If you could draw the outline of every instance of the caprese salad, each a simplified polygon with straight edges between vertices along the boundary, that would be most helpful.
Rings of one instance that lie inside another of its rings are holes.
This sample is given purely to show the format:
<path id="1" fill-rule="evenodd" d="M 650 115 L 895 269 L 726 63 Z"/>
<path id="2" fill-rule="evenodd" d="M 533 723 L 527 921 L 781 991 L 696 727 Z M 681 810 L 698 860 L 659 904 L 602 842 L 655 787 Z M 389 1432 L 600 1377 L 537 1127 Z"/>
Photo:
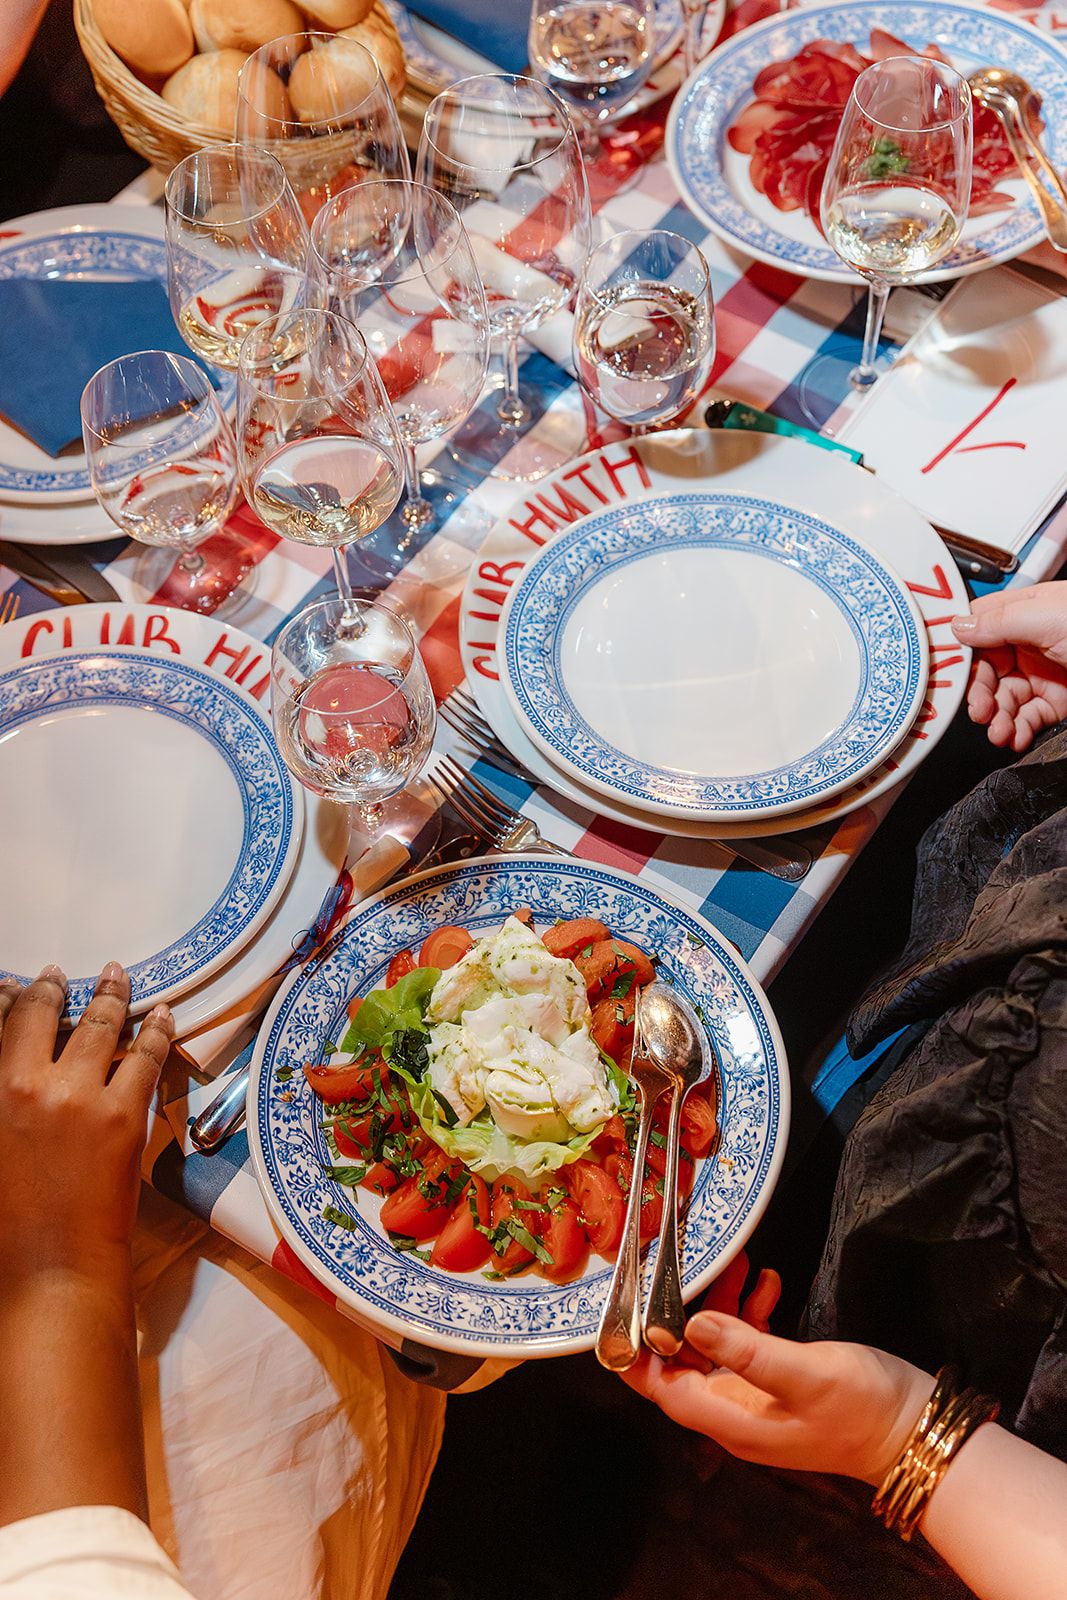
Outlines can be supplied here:
<path id="1" fill-rule="evenodd" d="M 637 993 L 654 977 L 655 958 L 591 918 L 562 921 L 538 934 L 524 909 L 478 941 L 463 927 L 441 927 L 418 950 L 402 949 L 391 960 L 382 989 L 351 999 L 346 1036 L 303 1070 L 319 1102 L 330 1157 L 325 1174 L 354 1193 L 363 1188 L 383 1197 L 380 1222 L 395 1248 L 453 1272 L 481 1271 L 491 1281 L 530 1271 L 562 1283 L 582 1275 L 591 1252 L 610 1258 L 618 1250 L 633 1171 L 637 1103 L 628 1077 Z M 713 1082 L 689 1094 L 684 1106 L 679 1188 L 684 1199 L 691 1189 L 697 1162 L 710 1153 L 717 1132 Z M 642 1187 L 641 1234 L 646 1241 L 658 1233 L 662 1217 L 667 1097 L 658 1106 Z M 355 1226 L 351 1212 L 330 1204 L 327 1215 L 342 1226 Z"/>

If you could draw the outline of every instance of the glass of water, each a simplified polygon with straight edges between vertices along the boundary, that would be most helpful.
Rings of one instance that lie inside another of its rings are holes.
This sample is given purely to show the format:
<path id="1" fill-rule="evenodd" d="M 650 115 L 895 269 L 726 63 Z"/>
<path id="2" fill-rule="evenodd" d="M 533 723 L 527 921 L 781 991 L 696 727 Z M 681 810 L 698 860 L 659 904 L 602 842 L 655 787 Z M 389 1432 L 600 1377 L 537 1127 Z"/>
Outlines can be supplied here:
<path id="1" fill-rule="evenodd" d="M 967 215 L 970 196 L 973 134 L 970 88 L 965 79 L 944 62 L 917 56 L 899 56 L 873 64 L 856 79 L 830 157 L 821 197 L 821 220 L 826 239 L 843 262 L 865 278 L 870 288 L 862 358 L 849 376 L 854 388 L 865 389 L 876 380 L 875 358 L 890 287 L 915 281 L 942 260 L 955 245 Z"/>
<path id="2" fill-rule="evenodd" d="M 147 351 L 124 356 L 100 368 L 89 381 L 81 397 L 82 432 L 92 485 L 98 502 L 121 531 L 141 543 L 170 551 L 163 557 L 154 554 L 138 563 L 134 576 L 137 587 L 150 596 L 163 591 L 168 602 L 196 612 L 212 613 L 249 572 L 251 564 L 209 563 L 199 546 L 224 526 L 239 493 L 235 441 L 223 408 L 205 371 L 190 359 L 162 351 Z"/>
<path id="3" fill-rule="evenodd" d="M 530 62 L 535 72 L 558 94 L 576 121 L 587 167 L 594 170 L 606 156 L 599 131 L 611 117 L 621 111 L 650 75 L 653 66 L 656 0 L 533 0 L 528 40 Z"/>
<path id="4" fill-rule="evenodd" d="M 293 775 L 314 793 L 357 806 L 363 830 L 370 839 L 386 832 L 402 834 L 408 799 L 402 794 L 425 763 L 433 742 L 437 715 L 430 682 L 412 630 L 404 618 L 382 601 L 329 599 L 307 607 L 282 628 L 273 644 L 271 709 L 279 751 Z M 417 812 L 426 809 L 410 796 Z"/>
<path id="5" fill-rule="evenodd" d="M 623 231 L 604 242 L 590 256 L 579 287 L 574 322 L 574 362 L 583 389 L 603 411 L 640 433 L 668 424 L 688 409 L 707 385 L 715 355 L 714 305 L 708 265 L 700 249 L 683 237 L 663 229 L 646 232 Z"/>

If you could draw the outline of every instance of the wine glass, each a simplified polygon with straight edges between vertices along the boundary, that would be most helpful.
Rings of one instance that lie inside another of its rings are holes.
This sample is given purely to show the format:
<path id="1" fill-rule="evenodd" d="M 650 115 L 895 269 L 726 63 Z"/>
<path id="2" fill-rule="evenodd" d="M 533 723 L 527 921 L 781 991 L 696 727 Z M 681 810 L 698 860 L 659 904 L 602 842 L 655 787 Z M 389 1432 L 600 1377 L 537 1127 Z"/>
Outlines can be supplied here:
<path id="1" fill-rule="evenodd" d="M 422 185 L 403 180 L 366 181 L 333 198 L 321 209 L 313 225 L 308 262 L 308 291 L 310 303 L 339 311 L 362 332 L 389 397 L 404 448 L 405 495 L 387 526 L 391 545 L 385 569 L 394 572 L 408 558 L 419 537 L 448 517 L 451 535 L 470 547 L 488 528 L 489 518 L 471 505 L 463 490 L 448 486 L 438 472 L 428 474 L 434 500 L 425 495 L 416 458 L 416 446 L 442 436 L 466 418 L 482 393 L 489 359 L 490 335 L 485 295 L 470 242 L 456 210 L 445 197 Z M 361 559 L 373 568 L 377 563 L 361 549 Z"/>
<path id="2" fill-rule="evenodd" d="M 709 379 L 715 352 L 714 306 L 708 265 L 700 249 L 682 236 L 663 230 L 644 232 L 623 231 L 602 243 L 591 255 L 579 286 L 574 325 L 574 361 L 582 388 L 609 415 L 628 424 L 637 434 L 676 420 L 697 398 Z"/>
<path id="3" fill-rule="evenodd" d="M 181 550 L 178 561 L 143 558 L 135 572 L 135 582 L 150 595 L 165 587 L 172 602 L 197 612 L 210 613 L 231 594 L 250 566 L 223 574 L 208 563 L 198 546 L 225 525 L 239 494 L 234 436 L 207 373 L 191 359 L 158 350 L 126 355 L 101 367 L 87 383 L 80 401 L 84 444 L 94 494 L 109 517 L 126 535 L 147 545 Z"/>
<path id="4" fill-rule="evenodd" d="M 352 594 L 344 548 L 376 531 L 397 505 L 403 485 L 403 448 L 390 404 L 362 335 L 347 319 L 335 313 L 307 308 L 266 320 L 248 334 L 241 348 L 238 381 L 237 440 L 241 478 L 249 503 L 269 529 L 296 542 L 332 549 L 339 595 L 352 608 Z"/>
<path id="5" fill-rule="evenodd" d="M 169 174 L 164 192 L 168 290 L 173 317 L 187 345 L 217 366 L 235 369 L 243 336 L 266 317 L 291 309 L 301 301 L 308 240 L 306 224 L 281 164 L 268 152 L 249 145 L 233 144 L 200 149 L 181 161 Z"/>
<path id="6" fill-rule="evenodd" d="M 325 201 L 365 177 L 410 178 L 410 164 L 395 105 L 374 55 L 356 40 L 325 32 L 310 31 L 283 36 L 261 47 L 249 56 L 239 75 L 236 126 L 238 140 L 270 148 L 283 165 L 309 224 Z"/>
<path id="7" fill-rule="evenodd" d="M 483 471 L 507 479 L 535 479 L 552 470 L 584 444 L 584 423 L 559 407 L 545 414 L 556 394 L 527 379 L 519 386 L 518 340 L 569 304 L 591 244 L 591 211 L 583 161 L 576 133 L 558 96 L 538 81 L 520 76 L 493 74 L 468 78 L 437 95 L 426 111 L 417 160 L 417 181 L 446 195 L 462 217 L 486 291 L 491 331 L 503 337 L 505 361 L 502 390 L 489 418 L 476 413 L 456 437 L 456 453 Z"/>
<path id="8" fill-rule="evenodd" d="M 633 177 L 639 169 L 627 152 L 627 164 L 614 162 L 601 145 L 600 128 L 615 113 L 622 109 L 648 78 L 653 66 L 656 7 L 655 0 L 533 0 L 528 39 L 529 59 L 534 70 L 557 93 L 575 120 L 591 185 L 601 177 L 608 192 L 618 192 L 625 184 L 620 178 Z"/>
<path id="9" fill-rule="evenodd" d="M 946 63 L 918 56 L 900 56 L 875 63 L 856 79 L 840 125 L 822 189 L 821 220 L 826 238 L 839 257 L 867 280 L 870 289 L 861 362 L 849 373 L 852 385 L 862 391 L 876 380 L 875 358 L 888 295 L 892 285 L 914 282 L 946 256 L 956 242 L 967 215 L 970 195 L 973 139 L 970 89 L 965 79 Z"/>
<path id="10" fill-rule="evenodd" d="M 701 47 L 706 16 L 708 0 L 682 0 L 682 7 L 684 27 L 683 44 L 684 73 L 687 80 L 701 60 Z"/>
<path id="11" fill-rule="evenodd" d="M 415 831 L 403 825 L 413 807 L 421 813 L 427 808 L 402 792 L 421 769 L 433 744 L 437 712 L 426 669 L 409 625 L 398 613 L 380 601 L 328 599 L 309 606 L 284 626 L 275 639 L 272 652 L 271 711 L 278 748 L 291 773 L 313 793 L 355 805 L 369 841 L 385 832 L 412 837 Z"/>

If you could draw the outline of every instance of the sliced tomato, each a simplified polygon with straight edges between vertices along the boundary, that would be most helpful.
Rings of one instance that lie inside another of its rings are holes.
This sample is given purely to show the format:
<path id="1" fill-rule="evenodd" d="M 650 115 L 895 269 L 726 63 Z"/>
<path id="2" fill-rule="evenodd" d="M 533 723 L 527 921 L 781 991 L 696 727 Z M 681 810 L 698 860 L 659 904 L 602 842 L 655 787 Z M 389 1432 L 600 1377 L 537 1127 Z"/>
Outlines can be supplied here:
<path id="1" fill-rule="evenodd" d="M 363 1003 L 363 996 L 355 995 L 348 1001 L 347 1012 L 350 1022 L 355 1020 L 357 1014 Z"/>
<path id="2" fill-rule="evenodd" d="M 631 987 L 625 996 L 616 1000 L 608 996 L 598 1001 L 593 1008 L 590 1029 L 592 1040 L 601 1050 L 620 1066 L 628 1065 L 633 1043 L 636 1000 L 636 987 Z"/>
<path id="3" fill-rule="evenodd" d="M 376 1162 L 370 1166 L 361 1185 L 370 1191 L 384 1196 L 390 1193 L 398 1187 L 400 1180 L 393 1168 L 384 1162 Z"/>
<path id="4" fill-rule="evenodd" d="M 587 954 L 579 953 L 574 959 L 586 985 L 590 1005 L 607 995 L 618 980 L 632 975 L 632 982 L 629 988 L 640 987 L 651 981 L 654 975 L 654 968 L 645 953 L 628 941 L 612 938 L 596 941 Z"/>
<path id="5" fill-rule="evenodd" d="M 534 925 L 534 917 L 532 909 L 528 906 L 521 906 L 510 913 L 510 915 L 531 929 Z"/>
<path id="6" fill-rule="evenodd" d="M 609 937 L 609 929 L 597 919 L 583 918 L 558 923 L 543 932 L 542 941 L 549 952 L 559 957 L 573 959 L 580 951 Z"/>
<path id="7" fill-rule="evenodd" d="M 581 1223 L 593 1251 L 601 1255 L 609 1255 L 617 1251 L 622 1235 L 625 1212 L 625 1201 L 618 1185 L 600 1164 L 586 1159 L 580 1159 L 566 1167 L 562 1174 L 572 1197 L 578 1205 Z"/>
<path id="8" fill-rule="evenodd" d="M 511 1178 L 501 1178 L 494 1183 L 491 1200 L 491 1223 L 494 1231 L 514 1215 L 515 1220 L 530 1231 L 529 1219 L 539 1213 L 519 1208 L 518 1202 L 530 1203 L 532 1199 L 530 1192 L 524 1185 Z M 502 1253 L 493 1252 L 491 1263 L 493 1268 L 503 1274 L 510 1274 L 528 1265 L 533 1259 L 532 1252 L 514 1238 Z"/>
<path id="9" fill-rule="evenodd" d="M 566 1283 L 581 1275 L 588 1261 L 589 1241 L 581 1225 L 578 1205 L 569 1196 L 552 1207 L 536 1214 L 537 1235 L 551 1259 L 550 1263 L 538 1261 L 538 1271 L 553 1282 Z"/>
<path id="10" fill-rule="evenodd" d="M 419 1241 L 434 1238 L 448 1221 L 452 1207 L 443 1198 L 446 1192 L 446 1184 L 426 1183 L 427 1174 L 420 1174 L 407 1179 L 388 1195 L 382 1207 L 381 1224 L 388 1232 Z M 419 1187 L 420 1182 L 440 1194 L 442 1198 L 424 1195 Z"/>
<path id="11" fill-rule="evenodd" d="M 327 1104 L 364 1100 L 373 1092 L 373 1075 L 376 1069 L 380 1074 L 383 1085 L 388 1083 L 388 1068 L 376 1058 L 372 1063 L 365 1058 L 361 1062 L 344 1065 L 332 1066 L 327 1063 L 305 1064 L 304 1069 L 305 1076 L 312 1090 Z"/>
<path id="12" fill-rule="evenodd" d="M 647 1173 L 642 1185 L 642 1199 L 640 1219 L 640 1237 L 642 1242 L 646 1242 L 658 1234 L 662 1219 L 662 1198 L 656 1186 L 660 1180 L 653 1173 Z M 628 1201 L 634 1170 L 632 1157 L 628 1151 L 617 1151 L 604 1159 L 604 1169 L 613 1179 L 620 1191 L 625 1205 Z"/>
<path id="13" fill-rule="evenodd" d="M 695 1158 L 703 1158 L 708 1154 L 713 1145 L 717 1130 L 717 1118 L 715 1109 L 705 1090 L 696 1090 L 688 1095 L 682 1106 L 681 1121 L 682 1125 L 681 1140 L 683 1147 Z"/>
<path id="14" fill-rule="evenodd" d="M 397 952 L 390 961 L 385 978 L 385 987 L 389 988 L 395 985 L 399 980 L 415 970 L 416 964 L 413 953 L 410 949 L 404 949 Z"/>
<path id="15" fill-rule="evenodd" d="M 393 1107 L 386 1113 L 375 1106 L 374 1110 L 344 1118 L 333 1124 L 332 1131 L 339 1151 L 348 1156 L 366 1159 L 372 1139 L 372 1128 L 376 1128 L 383 1133 L 395 1132 L 403 1125 L 400 1107 Z"/>
<path id="16" fill-rule="evenodd" d="M 487 1234 L 480 1230 L 489 1228 L 491 1209 L 490 1195 L 485 1182 L 476 1174 L 471 1174 L 468 1187 L 455 1203 L 449 1218 L 436 1240 L 431 1256 L 431 1264 L 446 1270 L 461 1272 L 471 1271 L 483 1266 L 490 1260 L 491 1248 Z"/>
<path id="17" fill-rule="evenodd" d="M 599 1157 L 603 1158 L 616 1151 L 629 1149 L 625 1123 L 621 1115 L 617 1113 L 603 1125 L 594 1142 L 593 1149 Z"/>
<path id="18" fill-rule="evenodd" d="M 474 942 L 469 932 L 463 927 L 447 925 L 433 931 L 424 942 L 420 951 L 418 964 L 422 967 L 434 967 L 445 970 L 455 965 L 473 946 Z"/>

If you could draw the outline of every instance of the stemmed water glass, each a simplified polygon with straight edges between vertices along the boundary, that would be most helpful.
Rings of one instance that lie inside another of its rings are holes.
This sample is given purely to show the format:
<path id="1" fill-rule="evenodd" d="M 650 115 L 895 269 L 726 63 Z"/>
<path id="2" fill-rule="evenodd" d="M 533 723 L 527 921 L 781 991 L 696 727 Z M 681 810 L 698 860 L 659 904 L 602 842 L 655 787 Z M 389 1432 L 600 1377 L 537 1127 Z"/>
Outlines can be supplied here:
<path id="1" fill-rule="evenodd" d="M 521 76 L 498 74 L 467 78 L 439 94 L 427 109 L 418 153 L 417 179 L 448 197 L 462 217 L 486 291 L 491 330 L 504 338 L 504 381 L 490 421 L 476 414 L 456 438 L 456 454 L 496 476 L 511 479 L 537 479 L 566 459 L 584 442 L 584 428 L 560 408 L 544 415 L 555 396 L 519 374 L 518 341 L 570 302 L 591 244 L 591 214 L 584 166 L 577 136 L 561 102 L 544 84 Z"/>
<path id="2" fill-rule="evenodd" d="M 890 287 L 915 281 L 945 257 L 955 244 L 967 215 L 970 195 L 973 139 L 970 89 L 965 79 L 943 62 L 916 56 L 900 56 L 873 64 L 856 79 L 837 135 L 822 188 L 821 219 L 826 238 L 840 258 L 869 282 L 868 306 L 862 356 L 849 378 L 855 388 L 864 389 L 875 381 L 878 342 Z"/>
<path id="3" fill-rule="evenodd" d="M 533 0 L 529 32 L 529 58 L 534 71 L 554 89 L 575 119 L 590 180 L 603 175 L 613 193 L 622 188 L 626 169 L 605 157 L 599 130 L 613 114 L 621 110 L 648 78 L 654 63 L 656 0 Z M 638 169 L 630 160 L 631 176 Z"/>
<path id="4" fill-rule="evenodd" d="M 389 551 L 360 552 L 365 565 L 397 571 L 421 535 L 448 517 L 451 535 L 469 546 L 487 529 L 488 519 L 436 471 L 427 474 L 434 498 L 425 495 L 416 458 L 416 446 L 442 436 L 468 417 L 483 389 L 490 351 L 489 323 L 484 290 L 467 234 L 453 205 L 443 196 L 420 184 L 394 180 L 363 182 L 324 204 L 313 225 L 308 261 L 308 292 L 310 303 L 339 311 L 363 333 L 391 402 L 404 449 L 405 495 L 383 532 L 389 534 Z"/>
<path id="5" fill-rule="evenodd" d="M 351 605 L 351 587 L 343 550 L 374 532 L 392 513 L 403 488 L 403 448 L 390 404 L 362 335 L 347 319 L 335 313 L 307 308 L 265 321 L 247 335 L 241 349 L 238 379 L 237 443 L 241 478 L 249 503 L 269 529 L 296 542 L 332 549 L 339 595 Z"/>
<path id="6" fill-rule="evenodd" d="M 135 572 L 135 582 L 149 595 L 165 587 L 173 601 L 192 611 L 210 613 L 232 592 L 249 568 L 223 573 L 208 563 L 198 546 L 223 527 L 239 494 L 234 436 L 205 370 L 189 359 L 166 352 L 150 351 L 127 355 L 100 368 L 87 383 L 81 399 L 83 437 L 92 486 L 100 505 L 124 534 L 147 545 L 180 551 L 179 558 L 143 558 Z"/>
<path id="7" fill-rule="evenodd" d="M 203 148 L 184 159 L 170 172 L 165 189 L 165 227 L 169 299 L 175 321 L 188 346 L 217 366 L 233 370 L 244 335 L 265 318 L 295 307 L 302 298 L 308 239 L 306 224 L 282 167 L 272 154 L 252 146 L 233 144 Z"/>
<path id="8" fill-rule="evenodd" d="M 426 670 L 410 627 L 399 614 L 383 603 L 361 599 L 355 603 L 329 599 L 309 606 L 284 626 L 275 639 L 272 654 L 272 719 L 279 749 L 292 774 L 314 793 L 357 806 L 364 834 L 372 839 L 386 832 L 412 836 L 402 825 L 412 807 L 423 811 L 413 797 L 401 794 L 423 765 L 432 746 L 436 722 L 435 702 Z"/>
<path id="9" fill-rule="evenodd" d="M 583 275 L 577 297 L 574 332 L 574 361 L 582 387 L 603 411 L 641 433 L 675 420 L 698 398 L 710 376 L 715 352 L 714 305 L 708 265 L 700 249 L 682 236 L 665 230 L 622 232 L 603 242 L 592 254 Z"/>
<path id="10" fill-rule="evenodd" d="M 249 55 L 239 77 L 236 125 L 238 140 L 269 148 L 283 165 L 309 224 L 325 201 L 365 177 L 410 178 L 410 164 L 395 105 L 374 55 L 356 40 L 324 32 L 312 31 L 279 37 Z"/>

